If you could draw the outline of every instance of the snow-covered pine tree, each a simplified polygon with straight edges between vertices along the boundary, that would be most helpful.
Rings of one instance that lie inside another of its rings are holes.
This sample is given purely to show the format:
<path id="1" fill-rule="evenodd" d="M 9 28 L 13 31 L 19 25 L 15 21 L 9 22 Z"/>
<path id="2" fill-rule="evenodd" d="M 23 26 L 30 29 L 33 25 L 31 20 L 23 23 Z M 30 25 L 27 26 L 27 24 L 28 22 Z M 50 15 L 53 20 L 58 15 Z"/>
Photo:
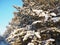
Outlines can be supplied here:
<path id="1" fill-rule="evenodd" d="M 5 37 L 8 42 L 12 45 L 59 45 L 60 43 L 60 0 L 21 0 L 23 1 L 23 5 L 24 6 L 20 7 L 14 5 L 13 7 L 17 9 L 17 12 L 14 12 L 14 17 L 10 23 L 9 22 L 9 26 L 7 26 L 7 30 L 4 34 Z"/>

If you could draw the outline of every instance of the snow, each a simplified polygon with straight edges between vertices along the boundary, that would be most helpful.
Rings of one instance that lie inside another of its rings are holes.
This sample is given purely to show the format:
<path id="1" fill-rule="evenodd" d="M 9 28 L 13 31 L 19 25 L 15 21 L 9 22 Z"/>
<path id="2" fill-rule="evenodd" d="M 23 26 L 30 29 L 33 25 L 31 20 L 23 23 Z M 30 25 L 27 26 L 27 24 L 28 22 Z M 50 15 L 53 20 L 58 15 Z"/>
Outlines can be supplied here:
<path id="1" fill-rule="evenodd" d="M 56 40 L 51 38 L 46 41 L 54 41 Z"/>
<path id="2" fill-rule="evenodd" d="M 60 17 L 54 17 L 56 18 L 52 18 L 50 19 L 54 21 L 52 22 L 56 22 L 60 20 Z"/>
<path id="3" fill-rule="evenodd" d="M 56 16 L 56 14 L 52 12 L 52 13 L 49 14 L 52 16 Z"/>
<path id="4" fill-rule="evenodd" d="M 42 12 L 44 11 L 42 10 L 33 10 L 33 12 L 34 12 L 38 15 Z"/>
<path id="5" fill-rule="evenodd" d="M 34 43 L 29 43 L 26 45 L 34 45 Z"/>
<path id="6" fill-rule="evenodd" d="M 35 21 L 31 24 L 41 23 L 43 21 L 37 20 L 39 21 Z"/>
<path id="7" fill-rule="evenodd" d="M 29 36 L 29 38 L 33 36 L 36 36 L 37 38 L 41 38 L 40 33 L 38 32 L 31 31 L 27 31 L 26 35 L 24 36 L 23 41 L 27 40 L 28 38 Z"/>
<path id="8" fill-rule="evenodd" d="M 42 38 L 41 37 L 39 32 L 35 32 L 35 34 L 38 38 Z"/>

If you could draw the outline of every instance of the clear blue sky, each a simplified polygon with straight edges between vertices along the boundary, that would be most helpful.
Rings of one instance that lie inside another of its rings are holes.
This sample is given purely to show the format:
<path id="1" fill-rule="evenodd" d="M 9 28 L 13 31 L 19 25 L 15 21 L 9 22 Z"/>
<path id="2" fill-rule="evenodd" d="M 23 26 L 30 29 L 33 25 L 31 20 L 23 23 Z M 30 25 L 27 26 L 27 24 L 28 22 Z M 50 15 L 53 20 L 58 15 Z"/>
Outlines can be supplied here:
<path id="1" fill-rule="evenodd" d="M 22 6 L 23 2 L 22 4 L 22 0 L 0 0 L 0 35 L 3 34 L 6 29 L 6 27 L 11 20 L 14 15 L 13 12 L 17 10 L 16 9 L 12 7 L 14 6 L 12 5 Z"/>

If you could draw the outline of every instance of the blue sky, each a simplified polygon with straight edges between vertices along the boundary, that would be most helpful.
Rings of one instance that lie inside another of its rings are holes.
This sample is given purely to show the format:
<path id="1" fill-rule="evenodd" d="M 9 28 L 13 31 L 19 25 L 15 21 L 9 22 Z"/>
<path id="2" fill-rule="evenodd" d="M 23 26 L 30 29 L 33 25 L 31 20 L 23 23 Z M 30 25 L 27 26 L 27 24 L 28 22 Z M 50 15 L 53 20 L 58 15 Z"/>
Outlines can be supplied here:
<path id="1" fill-rule="evenodd" d="M 22 4 L 22 0 L 0 0 L 0 35 L 2 35 L 6 29 L 6 27 L 9 23 L 13 17 L 14 16 L 13 12 L 17 10 L 16 9 L 12 7 L 14 6 L 12 5 L 22 6 L 23 2 Z"/>

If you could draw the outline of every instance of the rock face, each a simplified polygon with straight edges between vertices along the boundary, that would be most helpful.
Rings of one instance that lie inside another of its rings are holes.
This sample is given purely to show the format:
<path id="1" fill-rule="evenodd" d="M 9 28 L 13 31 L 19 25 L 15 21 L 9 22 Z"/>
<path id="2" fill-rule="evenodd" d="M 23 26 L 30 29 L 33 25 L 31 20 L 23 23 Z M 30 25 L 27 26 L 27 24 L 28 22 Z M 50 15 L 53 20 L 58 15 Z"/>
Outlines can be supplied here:
<path id="1" fill-rule="evenodd" d="M 23 5 L 22 7 L 14 6 L 13 7 L 17 9 L 18 12 L 14 12 L 14 17 L 7 27 L 7 30 L 4 34 L 4 36 L 8 42 L 12 45 L 60 45 L 60 0 L 22 0 L 24 4 Z"/>

